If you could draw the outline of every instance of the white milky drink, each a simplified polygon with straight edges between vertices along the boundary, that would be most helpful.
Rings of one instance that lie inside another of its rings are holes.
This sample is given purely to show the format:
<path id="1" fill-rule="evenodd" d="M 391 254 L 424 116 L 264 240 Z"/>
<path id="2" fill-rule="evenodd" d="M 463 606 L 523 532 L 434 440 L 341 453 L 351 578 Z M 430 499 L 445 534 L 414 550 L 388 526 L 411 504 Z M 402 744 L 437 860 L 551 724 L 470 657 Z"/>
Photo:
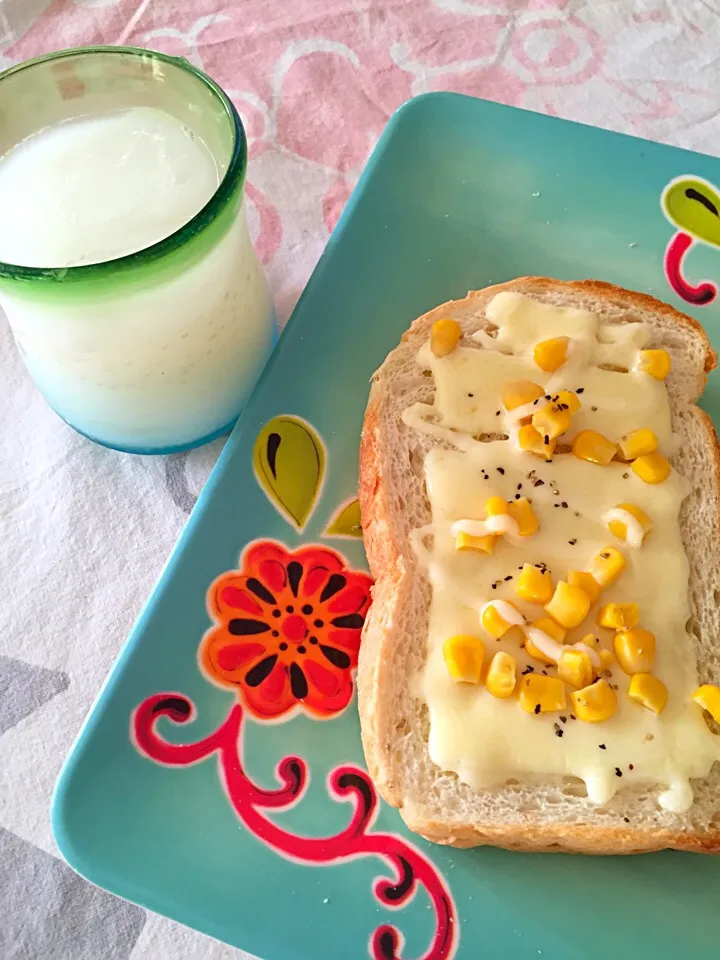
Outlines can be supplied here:
<path id="1" fill-rule="evenodd" d="M 68 102 L 56 123 L 41 124 L 9 146 L 0 142 L 0 299 L 29 373 L 57 413 L 86 436 L 121 449 L 152 452 L 189 446 L 227 428 L 235 419 L 271 349 L 275 326 L 268 288 L 248 233 L 243 202 L 245 162 L 244 137 L 231 105 L 208 101 L 206 89 L 199 105 L 187 100 L 187 84 L 201 79 L 190 68 L 166 66 L 165 84 L 178 82 L 179 96 L 160 106 L 140 87 L 124 99 L 121 83 L 112 86 L 105 97 L 94 91 L 78 97 L 77 114 Z M 104 57 L 130 59 L 131 69 L 139 56 L 106 53 Z M 62 100 L 64 74 L 54 80 Z M 5 82 L 0 78 L 0 107 Z"/>

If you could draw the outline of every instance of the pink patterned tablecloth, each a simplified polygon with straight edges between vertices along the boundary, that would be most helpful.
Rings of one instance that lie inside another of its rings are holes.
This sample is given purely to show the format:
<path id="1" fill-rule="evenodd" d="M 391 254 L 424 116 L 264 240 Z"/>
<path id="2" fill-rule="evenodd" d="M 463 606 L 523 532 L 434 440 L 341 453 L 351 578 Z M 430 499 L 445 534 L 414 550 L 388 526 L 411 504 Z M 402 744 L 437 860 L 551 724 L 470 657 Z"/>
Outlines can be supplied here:
<path id="1" fill-rule="evenodd" d="M 146 46 L 187 57 L 225 86 L 243 116 L 250 141 L 249 204 L 253 236 L 269 276 L 281 322 L 289 315 L 373 146 L 392 111 L 409 96 L 433 90 L 458 91 L 716 153 L 720 99 L 717 69 L 720 29 L 715 5 L 692 0 L 335 0 L 0 0 L 0 68 L 57 48 L 102 43 Z M 221 448 L 220 442 L 189 454 L 147 459 L 124 456 L 94 446 L 73 433 L 50 412 L 28 381 L 4 319 L 0 317 L 1 396 L 4 415 L 0 443 L 0 784 L 0 956 L 5 960 L 179 960 L 240 958 L 242 954 L 90 887 L 59 861 L 47 820 L 49 799 L 61 762 Z"/>

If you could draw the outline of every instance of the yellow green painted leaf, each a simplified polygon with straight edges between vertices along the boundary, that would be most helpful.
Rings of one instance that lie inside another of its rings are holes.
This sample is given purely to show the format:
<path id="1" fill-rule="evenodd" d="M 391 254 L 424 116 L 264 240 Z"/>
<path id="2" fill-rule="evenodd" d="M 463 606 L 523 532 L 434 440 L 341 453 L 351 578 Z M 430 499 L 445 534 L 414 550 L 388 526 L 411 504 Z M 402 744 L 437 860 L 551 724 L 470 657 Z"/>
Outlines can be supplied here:
<path id="1" fill-rule="evenodd" d="M 348 537 L 362 537 L 362 531 L 360 513 L 360 508 L 358 499 L 354 499 L 343 505 L 335 514 L 325 532 L 326 535 Z"/>
<path id="2" fill-rule="evenodd" d="M 266 424 L 256 439 L 253 454 L 253 464 L 257 479 L 267 496 L 280 512 L 299 529 L 303 529 L 315 506 L 324 478 L 326 457 L 323 442 L 311 426 L 301 418 L 289 415 L 283 415 L 274 418 Z"/>
<path id="3" fill-rule="evenodd" d="M 720 196 L 714 186 L 702 179 L 690 177 L 682 177 L 671 182 L 664 191 L 662 201 L 664 211 L 669 220 L 682 230 L 698 238 L 711 245 L 720 246 Z"/>

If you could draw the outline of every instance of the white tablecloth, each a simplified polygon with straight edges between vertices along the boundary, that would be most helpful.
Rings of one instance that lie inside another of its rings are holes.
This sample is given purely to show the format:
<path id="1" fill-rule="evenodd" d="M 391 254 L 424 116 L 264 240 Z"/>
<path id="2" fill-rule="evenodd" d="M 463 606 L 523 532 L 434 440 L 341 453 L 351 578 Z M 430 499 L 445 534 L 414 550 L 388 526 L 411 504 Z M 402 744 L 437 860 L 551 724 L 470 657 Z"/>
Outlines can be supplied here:
<path id="1" fill-rule="evenodd" d="M 371 0 L 176 0 L 0 0 L 0 68 L 59 47 L 104 42 L 154 47 L 186 56 L 225 85 L 246 120 L 251 146 L 249 202 L 255 240 L 268 272 L 281 320 L 288 316 L 389 113 L 411 94 L 440 89 L 455 90 L 710 152 L 717 151 L 720 92 L 717 69 L 720 34 L 718 4 L 688 0 Z M 101 449 L 76 435 L 50 412 L 24 372 L 5 321 L 0 318 L 2 429 L 0 442 L 0 956 L 5 960 L 218 960 L 243 955 L 87 885 L 62 863 L 53 844 L 47 812 L 52 788 L 68 749 L 216 459 L 223 443 L 168 458 L 139 458 Z"/>

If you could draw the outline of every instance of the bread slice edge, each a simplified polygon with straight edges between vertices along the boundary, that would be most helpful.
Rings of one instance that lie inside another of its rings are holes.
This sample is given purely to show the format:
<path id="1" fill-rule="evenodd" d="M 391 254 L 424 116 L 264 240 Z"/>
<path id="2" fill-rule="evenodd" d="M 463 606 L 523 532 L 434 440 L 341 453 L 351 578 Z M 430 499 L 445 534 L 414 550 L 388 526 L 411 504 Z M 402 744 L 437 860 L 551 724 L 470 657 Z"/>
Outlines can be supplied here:
<path id="1" fill-rule="evenodd" d="M 358 675 L 358 698 L 363 744 L 369 771 L 385 801 L 398 808 L 410 828 L 434 842 L 461 847 L 489 844 L 519 850 L 559 850 L 592 853 L 633 853 L 668 848 L 720 853 L 720 765 L 716 764 L 706 781 L 694 781 L 696 800 L 688 815 L 651 814 L 654 808 L 652 797 L 640 805 L 635 793 L 620 790 L 604 817 L 596 819 L 582 798 L 572 818 L 502 816 L 503 788 L 486 791 L 497 808 L 497 816 L 482 818 L 448 811 L 433 793 L 430 777 L 443 775 L 426 755 L 420 770 L 408 764 L 409 743 L 416 752 L 422 737 L 422 719 L 411 715 L 407 685 L 408 645 L 412 642 L 426 645 L 426 625 L 417 624 L 418 639 L 410 640 L 401 624 L 419 575 L 393 496 L 393 464 L 398 441 L 390 421 L 401 413 L 392 389 L 399 351 L 406 365 L 428 335 L 432 323 L 441 316 L 455 316 L 468 333 L 484 325 L 484 307 L 499 291 L 515 290 L 538 299 L 597 310 L 612 309 L 618 323 L 641 319 L 652 327 L 654 345 L 665 345 L 673 356 L 684 349 L 689 359 L 672 385 L 674 428 L 703 452 L 703 480 L 684 504 L 681 521 L 695 582 L 691 581 L 691 604 L 699 632 L 696 654 L 700 664 L 708 670 L 702 679 L 720 682 L 719 617 L 708 609 L 707 597 L 720 590 L 720 449 L 710 417 L 693 404 L 704 388 L 706 374 L 716 366 L 716 356 L 700 323 L 656 299 L 599 281 L 560 281 L 531 276 L 470 293 L 465 299 L 442 304 L 416 320 L 374 376 L 361 439 L 359 495 L 367 556 L 375 581 L 373 604 L 364 628 Z M 692 523 L 703 500 L 703 516 L 708 510 L 707 490 L 713 491 L 704 531 L 692 533 Z M 449 788 L 466 793 L 471 789 L 458 782 Z M 527 784 L 529 792 L 542 792 L 544 785 Z"/>

